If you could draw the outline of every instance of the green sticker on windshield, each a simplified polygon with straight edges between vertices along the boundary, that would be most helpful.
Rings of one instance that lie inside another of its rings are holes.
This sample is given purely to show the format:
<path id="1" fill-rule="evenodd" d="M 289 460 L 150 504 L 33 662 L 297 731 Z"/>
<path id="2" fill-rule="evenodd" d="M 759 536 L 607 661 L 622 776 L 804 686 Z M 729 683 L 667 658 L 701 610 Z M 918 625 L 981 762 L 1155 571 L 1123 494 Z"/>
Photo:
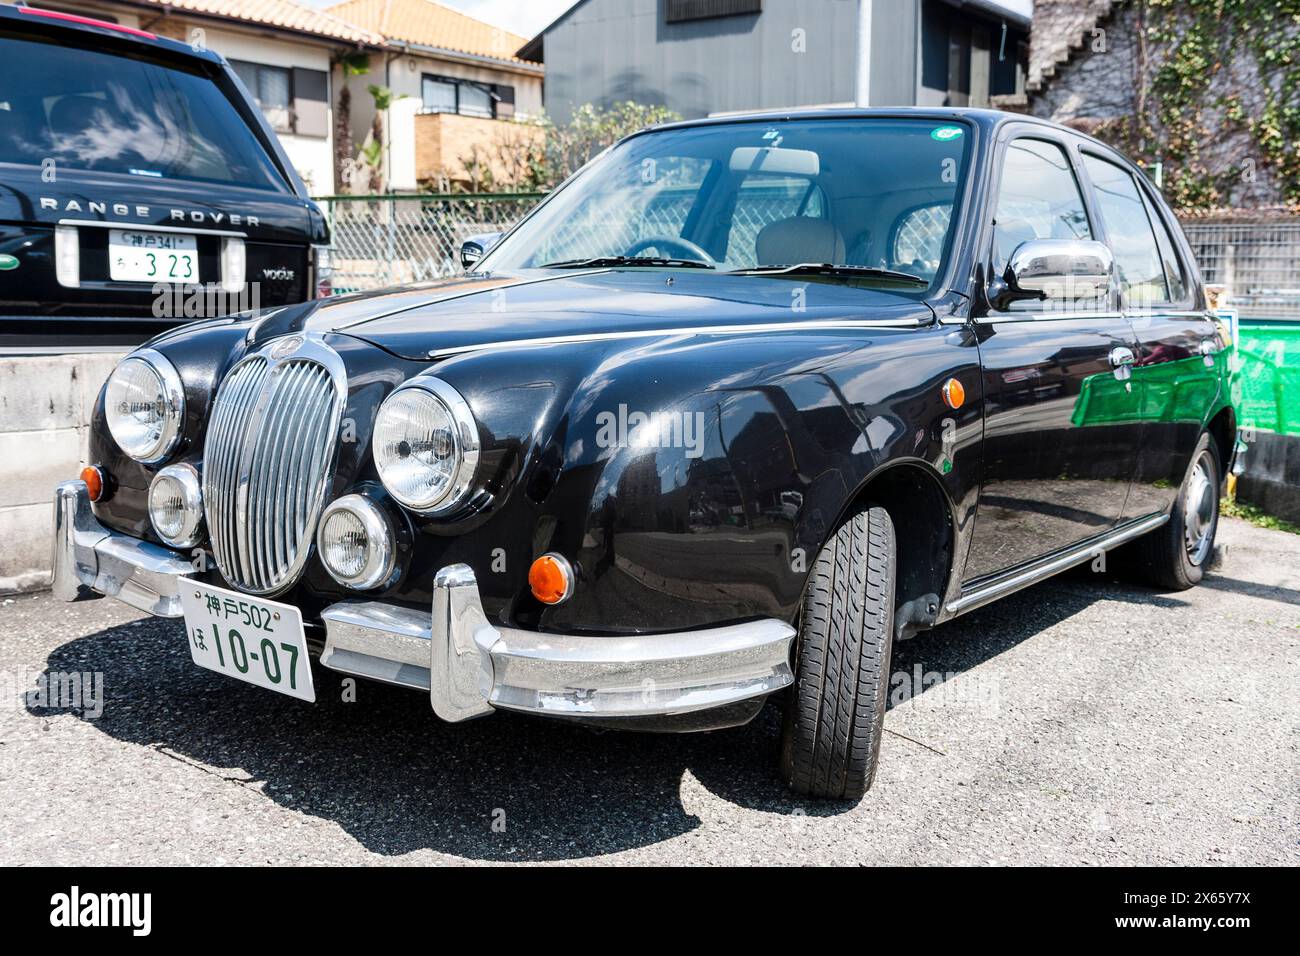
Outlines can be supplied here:
<path id="1" fill-rule="evenodd" d="M 963 133 L 962 127 L 953 126 L 946 126 L 934 129 L 931 133 L 932 139 L 943 142 L 954 140 L 960 137 Z"/>

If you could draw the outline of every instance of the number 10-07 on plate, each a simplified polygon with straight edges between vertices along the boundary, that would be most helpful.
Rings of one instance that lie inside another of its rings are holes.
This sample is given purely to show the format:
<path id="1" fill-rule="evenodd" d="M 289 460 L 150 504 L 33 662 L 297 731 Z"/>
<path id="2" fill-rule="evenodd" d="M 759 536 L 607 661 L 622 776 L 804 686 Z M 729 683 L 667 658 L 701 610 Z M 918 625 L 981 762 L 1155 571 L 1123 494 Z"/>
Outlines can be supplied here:
<path id="1" fill-rule="evenodd" d="M 194 582 L 185 582 L 181 588 L 182 605 L 190 650 L 195 664 L 259 686 L 308 701 L 315 701 L 315 695 L 303 624 L 299 610 L 291 606 Z"/>

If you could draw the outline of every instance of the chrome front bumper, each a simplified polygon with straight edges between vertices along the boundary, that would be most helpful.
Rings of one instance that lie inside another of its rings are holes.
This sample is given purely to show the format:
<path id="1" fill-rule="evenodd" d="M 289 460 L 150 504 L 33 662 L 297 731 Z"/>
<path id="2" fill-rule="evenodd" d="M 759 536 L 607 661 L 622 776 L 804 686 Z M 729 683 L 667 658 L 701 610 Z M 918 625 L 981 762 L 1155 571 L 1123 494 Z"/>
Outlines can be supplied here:
<path id="1" fill-rule="evenodd" d="M 447 721 L 466 720 L 498 708 L 554 716 L 613 718 L 678 715 L 724 706 L 778 691 L 793 682 L 789 651 L 795 632 L 787 623 L 772 619 L 670 634 L 615 636 L 559 635 L 515 629 L 491 623 L 484 614 L 472 568 L 460 563 L 443 568 L 435 577 L 431 613 L 370 600 L 347 600 L 324 609 L 326 640 L 320 663 L 333 670 L 426 691 L 436 715 Z M 190 562 L 173 551 L 103 527 L 93 515 L 83 481 L 60 484 L 55 497 L 54 594 L 71 601 L 90 589 L 159 616 L 181 617 L 179 586 L 194 570 Z"/>

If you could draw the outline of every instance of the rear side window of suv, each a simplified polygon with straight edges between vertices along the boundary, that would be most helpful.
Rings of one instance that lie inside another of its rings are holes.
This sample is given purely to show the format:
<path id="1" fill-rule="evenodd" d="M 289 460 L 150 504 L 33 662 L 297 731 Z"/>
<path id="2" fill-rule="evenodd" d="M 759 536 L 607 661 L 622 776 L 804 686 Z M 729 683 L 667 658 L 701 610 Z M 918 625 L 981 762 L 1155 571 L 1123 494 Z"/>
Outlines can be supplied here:
<path id="1" fill-rule="evenodd" d="M 57 170 L 108 172 L 139 177 L 235 185 L 284 192 L 289 188 L 249 125 L 213 79 L 200 72 L 148 60 L 52 43 L 7 33 L 0 35 L 0 140 L 0 163 L 53 167 Z"/>

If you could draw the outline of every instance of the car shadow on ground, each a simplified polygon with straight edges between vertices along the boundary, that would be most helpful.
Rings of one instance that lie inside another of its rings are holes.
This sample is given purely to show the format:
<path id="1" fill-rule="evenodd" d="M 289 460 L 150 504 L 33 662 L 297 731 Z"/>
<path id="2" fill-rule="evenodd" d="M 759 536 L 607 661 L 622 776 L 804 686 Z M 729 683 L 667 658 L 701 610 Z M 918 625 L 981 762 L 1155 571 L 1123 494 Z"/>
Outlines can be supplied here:
<path id="1" fill-rule="evenodd" d="M 357 681 L 355 702 L 343 701 L 343 676 L 316 666 L 317 704 L 307 704 L 194 667 L 185 650 L 180 622 L 144 620 L 91 634 L 56 648 L 46 661 L 49 673 L 102 671 L 107 701 L 93 727 L 117 739 L 152 749 L 239 786 L 250 787 L 287 808 L 335 822 L 373 853 L 395 856 L 426 848 L 472 860 L 566 860 L 647 846 L 696 829 L 701 821 L 683 805 L 680 786 L 687 770 L 710 792 L 739 806 L 779 814 L 838 815 L 854 804 L 813 802 L 790 796 L 775 773 L 782 712 L 771 704 L 748 726 L 706 734 L 662 735 L 594 731 L 585 727 L 504 713 L 454 726 L 437 721 L 421 693 Z M 961 672 L 1003 653 L 1103 598 L 1167 607 L 1180 601 L 1137 588 L 1069 577 L 1041 584 L 896 647 L 894 673 L 920 663 L 926 670 Z M 41 716 L 67 712 L 30 709 Z"/>

